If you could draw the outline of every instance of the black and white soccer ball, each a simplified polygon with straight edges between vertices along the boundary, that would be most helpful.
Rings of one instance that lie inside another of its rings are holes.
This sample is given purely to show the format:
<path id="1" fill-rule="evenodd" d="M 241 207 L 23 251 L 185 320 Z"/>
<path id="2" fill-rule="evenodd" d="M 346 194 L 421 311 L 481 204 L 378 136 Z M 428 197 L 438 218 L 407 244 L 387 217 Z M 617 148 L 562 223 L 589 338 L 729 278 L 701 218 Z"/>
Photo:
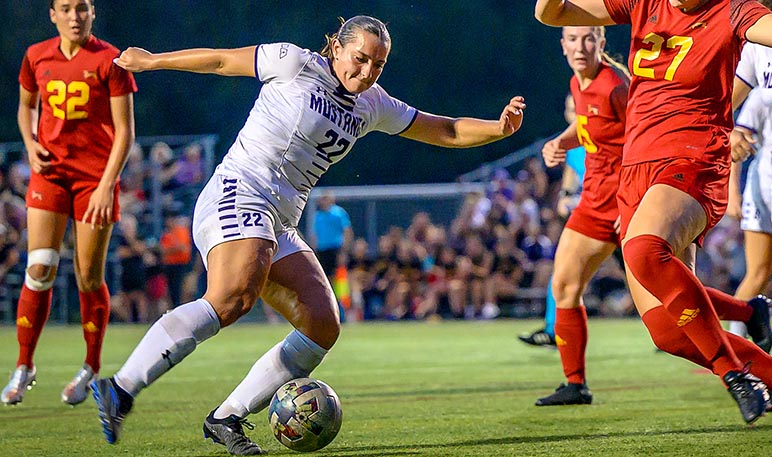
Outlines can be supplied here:
<path id="1" fill-rule="evenodd" d="M 332 442 L 340 429 L 342 421 L 342 412 L 338 396 L 332 388 L 323 382 L 312 378 L 298 378 L 288 382 L 279 388 L 273 397 L 269 407 L 268 414 L 270 427 L 277 440 L 290 449 L 302 452 L 310 452 L 318 450 Z"/>

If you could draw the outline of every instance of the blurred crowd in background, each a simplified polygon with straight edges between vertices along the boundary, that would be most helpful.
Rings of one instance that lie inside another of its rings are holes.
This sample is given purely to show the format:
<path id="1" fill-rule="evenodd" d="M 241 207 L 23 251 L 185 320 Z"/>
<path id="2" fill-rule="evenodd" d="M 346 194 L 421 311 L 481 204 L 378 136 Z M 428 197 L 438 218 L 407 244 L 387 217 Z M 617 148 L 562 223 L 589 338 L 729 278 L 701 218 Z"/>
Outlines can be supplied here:
<path id="1" fill-rule="evenodd" d="M 417 212 L 407 227 L 392 226 L 373 247 L 356 232 L 341 247 L 331 279 L 346 320 L 455 319 L 490 319 L 500 317 L 532 317 L 541 315 L 556 245 L 565 220 L 555 212 L 562 170 L 545 168 L 540 157 L 532 157 L 515 167 L 493 169 L 483 191 L 466 194 L 451 224 L 433 222 L 428 212 Z M 195 199 L 208 178 L 203 162 L 201 145 L 194 142 L 174 148 L 160 141 L 146 148 L 134 147 L 121 178 L 121 221 L 115 225 L 108 261 L 108 285 L 113 296 L 113 321 L 150 322 L 171 307 L 184 303 L 203 293 L 206 274 L 189 232 Z M 24 156 L 0 164 L 0 300 L 5 314 L 13 312 L 26 263 L 24 198 L 30 171 Z M 706 284 L 732 293 L 745 271 L 742 237 L 738 222 L 725 218 L 707 237 L 704 248 L 698 251 L 697 274 Z M 589 314 L 608 316 L 635 316 L 635 309 L 625 288 L 624 271 L 616 255 L 603 264 L 584 297 Z M 277 322 L 280 318 L 265 307 L 255 307 L 260 319 Z M 63 263 L 72 258 L 72 246 L 70 238 L 62 252 Z M 162 216 L 162 230 L 153 230 L 155 216 Z M 314 247 L 314 233 L 303 234 Z M 74 281 L 61 281 L 61 285 L 74 287 Z M 13 316 L 5 315 L 3 321 L 12 322 Z"/>

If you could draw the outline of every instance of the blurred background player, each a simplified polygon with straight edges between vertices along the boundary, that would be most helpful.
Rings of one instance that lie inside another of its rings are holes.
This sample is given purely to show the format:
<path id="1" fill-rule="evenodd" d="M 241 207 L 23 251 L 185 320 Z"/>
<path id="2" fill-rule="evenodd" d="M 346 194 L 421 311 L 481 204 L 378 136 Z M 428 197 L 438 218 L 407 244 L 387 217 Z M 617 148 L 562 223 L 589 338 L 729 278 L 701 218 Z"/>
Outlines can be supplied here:
<path id="1" fill-rule="evenodd" d="M 626 22 L 632 25 L 630 61 L 632 73 L 626 135 L 618 201 L 628 283 L 637 308 L 655 344 L 663 350 L 711 369 L 723 381 L 748 424 L 765 413 L 769 393 L 762 379 L 772 380 L 772 358 L 757 346 L 722 329 L 718 315 L 726 318 L 758 310 L 766 314 L 765 328 L 769 337 L 768 308 L 751 306 L 725 294 L 708 292 L 693 272 L 695 245 L 700 245 L 706 232 L 716 224 L 725 211 L 731 154 L 728 138 L 732 127 L 731 106 L 731 84 L 743 40 L 772 45 L 772 14 L 755 1 L 712 2 L 705 0 L 537 0 L 535 16 L 548 25 L 609 25 Z"/>
<path id="2" fill-rule="evenodd" d="M 737 161 L 732 164 L 729 187 L 729 201 L 726 214 L 740 221 L 743 232 L 746 272 L 735 292 L 735 297 L 748 301 L 766 290 L 772 271 L 772 216 L 770 212 L 770 202 L 772 175 L 769 160 L 772 137 L 772 131 L 768 130 L 767 119 L 772 111 L 766 91 L 759 91 L 741 112 L 730 138 L 733 154 L 740 158 L 749 157 L 758 150 L 760 157 L 756 157 L 748 165 L 744 191 L 741 185 L 742 161 Z M 732 103 L 735 110 L 739 109 L 748 96 L 752 88 L 772 88 L 772 81 L 769 77 L 769 69 L 772 64 L 772 48 L 748 42 L 743 49 L 734 80 Z M 728 327 L 731 332 L 743 337 L 747 336 L 746 324 L 733 320 Z M 772 4 L 771 0 L 762 0 L 761 3 L 769 8 Z M 758 144 L 753 134 L 758 134 Z"/>
<path id="3" fill-rule="evenodd" d="M 585 172 L 585 149 L 582 145 L 567 150 L 556 210 L 559 216 L 565 220 L 577 205 L 581 197 L 581 186 Z M 555 348 L 555 332 L 554 327 L 555 323 L 556 305 L 552 290 L 552 281 L 553 277 L 551 274 L 546 292 L 544 327 L 528 334 L 519 335 L 517 339 L 529 345 Z M 573 97 L 570 93 L 566 96 L 565 102 L 564 117 L 570 126 L 576 121 L 575 104 Z"/>
<path id="4" fill-rule="evenodd" d="M 93 0 L 51 0 L 49 4 L 50 21 L 57 27 L 58 37 L 29 46 L 23 60 L 19 77 L 20 93 L 18 124 L 27 151 L 32 173 L 26 198 L 28 233 L 27 271 L 18 304 L 16 325 L 19 350 L 16 368 L 0 397 L 4 405 L 22 402 L 25 391 L 35 385 L 37 368 L 33 362 L 34 351 L 50 310 L 53 284 L 59 260 L 59 254 L 69 217 L 74 220 L 75 244 L 74 269 L 78 287 L 86 353 L 84 365 L 61 393 L 64 402 L 74 405 L 85 400 L 89 383 L 99 372 L 102 343 L 109 317 L 110 297 L 104 278 L 107 249 L 114 222 L 119 219 L 118 181 L 134 138 L 133 93 L 137 88 L 132 75 L 112 63 L 119 50 L 91 34 L 95 13 Z"/>
<path id="5" fill-rule="evenodd" d="M 260 296 L 296 328 L 255 362 L 249 373 L 222 404 L 211 411 L 204 421 L 204 435 L 226 446 L 233 455 L 257 455 L 263 451 L 243 433 L 244 418 L 265 408 L 278 387 L 291 379 L 308 376 L 321 362 L 340 334 L 338 308 L 330 283 L 311 249 L 299 236 L 296 228 L 311 190 L 325 171 L 347 154 L 357 139 L 375 130 L 435 145 L 455 148 L 478 146 L 509 137 L 521 127 L 524 105 L 523 97 L 510 98 L 497 120 L 445 117 L 422 112 L 392 97 L 376 83 L 391 51 L 391 38 L 383 22 L 371 17 L 358 15 L 344 22 L 319 54 L 286 42 L 232 49 L 192 49 L 156 54 L 134 47 L 123 52 L 116 63 L 131 71 L 167 69 L 257 78 L 264 84 L 243 129 L 197 200 L 193 223 L 194 240 L 208 269 L 207 290 L 202 298 L 175 308 L 155 322 L 114 377 L 100 379 L 92 383 L 106 440 L 112 444 L 118 440 L 122 424 L 137 394 L 194 351 L 197 346 L 248 312 Z"/>
<path id="6" fill-rule="evenodd" d="M 319 197 L 313 223 L 313 244 L 316 254 L 323 269 L 331 284 L 335 285 L 336 276 L 339 267 L 345 268 L 348 262 L 347 255 L 353 242 L 354 235 L 350 218 L 346 210 L 335 203 L 334 195 L 330 192 L 325 192 Z M 336 290 L 336 298 L 341 299 L 338 295 Z"/>
<path id="7" fill-rule="evenodd" d="M 574 74 L 570 81 L 571 93 L 575 103 L 576 118 L 562 134 L 546 143 L 542 151 L 546 166 L 556 166 L 566 161 L 566 151 L 581 145 L 586 150 L 585 172 L 579 204 L 571 213 L 560 237 L 555 258 L 552 282 L 552 293 L 556 303 L 555 326 L 555 339 L 567 381 L 552 394 L 536 401 L 537 406 L 592 403 L 592 395 L 586 385 L 585 368 L 585 352 L 588 338 L 587 315 L 582 296 L 589 282 L 603 261 L 611 255 L 619 244 L 617 231 L 618 213 L 616 200 L 622 156 L 629 77 L 624 68 L 605 55 L 605 31 L 603 27 L 563 27 L 561 42 L 563 52 Z"/>

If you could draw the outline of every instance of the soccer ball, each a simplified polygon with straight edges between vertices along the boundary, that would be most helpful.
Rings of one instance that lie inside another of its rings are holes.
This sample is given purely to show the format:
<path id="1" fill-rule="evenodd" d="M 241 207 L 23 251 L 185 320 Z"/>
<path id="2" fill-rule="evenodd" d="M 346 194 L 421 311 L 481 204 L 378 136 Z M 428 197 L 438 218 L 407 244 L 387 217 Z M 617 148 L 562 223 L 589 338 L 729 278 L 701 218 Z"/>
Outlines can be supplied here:
<path id="1" fill-rule="evenodd" d="M 279 388 L 273 397 L 268 410 L 269 424 L 274 435 L 279 442 L 293 450 L 303 452 L 310 452 L 318 450 L 332 442 L 340 429 L 342 421 L 342 413 L 339 398 L 332 388 L 323 382 L 315 379 L 307 378 L 298 378 L 288 382 Z"/>

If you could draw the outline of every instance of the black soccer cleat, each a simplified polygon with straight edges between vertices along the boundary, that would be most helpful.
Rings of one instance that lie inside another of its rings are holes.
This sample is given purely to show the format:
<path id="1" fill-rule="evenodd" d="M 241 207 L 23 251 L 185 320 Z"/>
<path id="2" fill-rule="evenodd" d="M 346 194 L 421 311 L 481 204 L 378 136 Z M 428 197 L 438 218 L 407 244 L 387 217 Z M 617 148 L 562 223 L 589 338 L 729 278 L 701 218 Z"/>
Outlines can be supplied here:
<path id="1" fill-rule="evenodd" d="M 549 396 L 538 399 L 534 405 L 538 406 L 578 405 L 591 404 L 593 399 L 592 394 L 586 384 L 572 383 L 562 384 Z"/>
<path id="2" fill-rule="evenodd" d="M 723 376 L 723 380 L 727 386 L 727 389 L 737 403 L 739 407 L 744 420 L 748 424 L 752 423 L 765 414 L 769 403 L 769 393 L 765 384 L 758 378 L 749 373 L 748 365 L 741 371 L 731 371 Z"/>
<path id="3" fill-rule="evenodd" d="M 549 334 L 543 329 L 534 332 L 528 335 L 519 335 L 518 339 L 523 342 L 530 345 L 542 347 L 556 348 L 556 341 L 554 336 Z"/>
<path id="4" fill-rule="evenodd" d="M 204 422 L 203 427 L 204 439 L 211 439 L 215 443 L 225 445 L 229 453 L 233 455 L 256 455 L 267 454 L 258 445 L 250 440 L 244 433 L 243 426 L 253 431 L 254 425 L 244 419 L 240 418 L 235 415 L 231 415 L 224 419 L 217 419 L 213 417 L 216 409 L 211 411 Z"/>
<path id="5" fill-rule="evenodd" d="M 746 323 L 748 334 L 759 347 L 766 352 L 769 353 L 772 348 L 772 328 L 770 325 L 770 313 L 769 309 L 772 304 L 772 300 L 764 295 L 759 295 L 747 302 L 753 309 L 753 313 L 749 321 Z"/>
<path id="6" fill-rule="evenodd" d="M 110 444 L 114 444 L 118 441 L 121 429 L 122 422 L 131 409 L 133 404 L 133 397 L 117 385 L 112 378 L 102 378 L 94 381 L 89 385 L 98 408 L 100 422 L 101 422 L 106 441 Z"/>

